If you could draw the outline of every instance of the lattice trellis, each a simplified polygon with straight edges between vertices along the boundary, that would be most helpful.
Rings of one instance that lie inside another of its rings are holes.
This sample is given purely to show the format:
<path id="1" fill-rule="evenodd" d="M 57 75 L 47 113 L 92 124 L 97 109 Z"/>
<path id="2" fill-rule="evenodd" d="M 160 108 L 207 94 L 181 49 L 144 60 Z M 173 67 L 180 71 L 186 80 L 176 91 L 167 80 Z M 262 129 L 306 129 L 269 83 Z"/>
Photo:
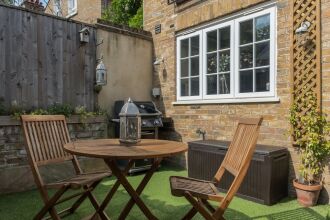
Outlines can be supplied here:
<path id="1" fill-rule="evenodd" d="M 292 56 L 293 60 L 292 64 L 293 78 L 293 92 L 293 103 L 297 104 L 299 110 L 299 114 L 303 115 L 310 110 L 311 106 L 305 106 L 299 101 L 309 93 L 313 93 L 317 98 L 318 108 L 321 109 L 321 67 L 320 34 L 320 0 L 293 0 L 293 37 Z M 299 38 L 295 32 L 301 25 L 302 23 L 307 21 L 311 23 L 308 29 L 309 43 L 305 45 L 300 44 Z"/>

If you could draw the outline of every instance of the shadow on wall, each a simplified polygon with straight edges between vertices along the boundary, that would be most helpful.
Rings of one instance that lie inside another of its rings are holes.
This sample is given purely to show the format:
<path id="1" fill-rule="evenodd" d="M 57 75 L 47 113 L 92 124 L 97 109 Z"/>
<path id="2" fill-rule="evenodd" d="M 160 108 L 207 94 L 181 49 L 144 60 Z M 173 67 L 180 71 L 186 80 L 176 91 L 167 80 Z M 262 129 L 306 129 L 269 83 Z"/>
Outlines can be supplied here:
<path id="1" fill-rule="evenodd" d="M 288 184 L 288 193 L 290 197 L 296 198 L 296 194 L 295 189 L 293 186 L 293 182 L 292 184 L 293 179 L 297 178 L 297 174 L 294 168 L 294 163 L 292 157 L 292 153 L 293 153 L 297 154 L 298 153 L 296 149 L 297 148 L 292 148 L 294 149 L 293 152 L 291 151 L 289 151 L 289 167 Z"/>
<path id="2" fill-rule="evenodd" d="M 326 189 L 324 186 L 320 194 L 321 195 L 319 201 L 317 201 L 321 204 L 329 204 L 330 200 L 329 196 L 330 194 L 330 185 L 328 184 Z M 329 157 L 326 163 L 326 170 L 328 170 L 328 173 L 325 174 L 329 177 L 330 175 L 330 157 Z M 330 215 L 330 212 L 329 210 L 329 214 Z M 329 215 L 329 218 L 330 218 L 330 216 Z"/>

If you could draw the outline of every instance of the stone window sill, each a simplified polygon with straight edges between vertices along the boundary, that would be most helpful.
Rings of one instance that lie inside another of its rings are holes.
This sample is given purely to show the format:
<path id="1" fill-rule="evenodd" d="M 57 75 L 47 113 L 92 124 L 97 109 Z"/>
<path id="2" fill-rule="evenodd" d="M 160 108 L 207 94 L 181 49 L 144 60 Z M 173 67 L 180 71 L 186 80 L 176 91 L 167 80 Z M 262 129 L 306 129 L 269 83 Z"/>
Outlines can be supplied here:
<path id="1" fill-rule="evenodd" d="M 207 100 L 193 100 L 181 101 L 172 102 L 172 105 L 195 105 L 214 104 L 235 104 L 254 103 L 279 103 L 280 101 L 281 100 L 277 97 L 267 97 L 263 98 L 237 98 L 227 99 Z"/>

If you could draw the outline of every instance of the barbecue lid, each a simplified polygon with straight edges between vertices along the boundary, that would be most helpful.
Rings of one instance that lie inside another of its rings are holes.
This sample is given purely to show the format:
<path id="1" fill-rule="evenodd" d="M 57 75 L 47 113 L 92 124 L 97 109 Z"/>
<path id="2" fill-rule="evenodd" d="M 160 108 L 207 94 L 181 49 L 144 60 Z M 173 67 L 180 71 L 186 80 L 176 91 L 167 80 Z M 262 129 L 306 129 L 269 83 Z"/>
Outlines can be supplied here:
<path id="1" fill-rule="evenodd" d="M 159 116 L 163 114 L 156 108 L 156 107 L 153 101 L 133 101 L 133 102 L 137 107 L 139 111 L 141 116 Z M 114 114 L 116 118 L 119 115 L 120 111 L 125 103 L 121 100 L 117 100 L 119 101 L 115 101 L 114 108 Z"/>

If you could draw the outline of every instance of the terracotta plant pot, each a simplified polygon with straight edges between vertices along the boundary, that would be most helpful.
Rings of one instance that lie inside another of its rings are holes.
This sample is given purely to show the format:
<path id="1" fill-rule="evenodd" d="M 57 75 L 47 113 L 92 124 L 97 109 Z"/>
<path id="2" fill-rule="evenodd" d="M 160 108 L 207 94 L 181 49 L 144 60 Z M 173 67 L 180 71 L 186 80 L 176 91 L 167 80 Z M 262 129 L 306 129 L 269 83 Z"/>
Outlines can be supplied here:
<path id="1" fill-rule="evenodd" d="M 315 185 L 308 185 L 302 184 L 297 181 L 297 179 L 293 180 L 293 186 L 295 187 L 297 195 L 297 199 L 299 203 L 300 204 L 305 207 L 310 207 L 316 205 L 317 202 L 319 197 L 320 192 L 322 188 L 322 186 L 321 184 Z"/>

